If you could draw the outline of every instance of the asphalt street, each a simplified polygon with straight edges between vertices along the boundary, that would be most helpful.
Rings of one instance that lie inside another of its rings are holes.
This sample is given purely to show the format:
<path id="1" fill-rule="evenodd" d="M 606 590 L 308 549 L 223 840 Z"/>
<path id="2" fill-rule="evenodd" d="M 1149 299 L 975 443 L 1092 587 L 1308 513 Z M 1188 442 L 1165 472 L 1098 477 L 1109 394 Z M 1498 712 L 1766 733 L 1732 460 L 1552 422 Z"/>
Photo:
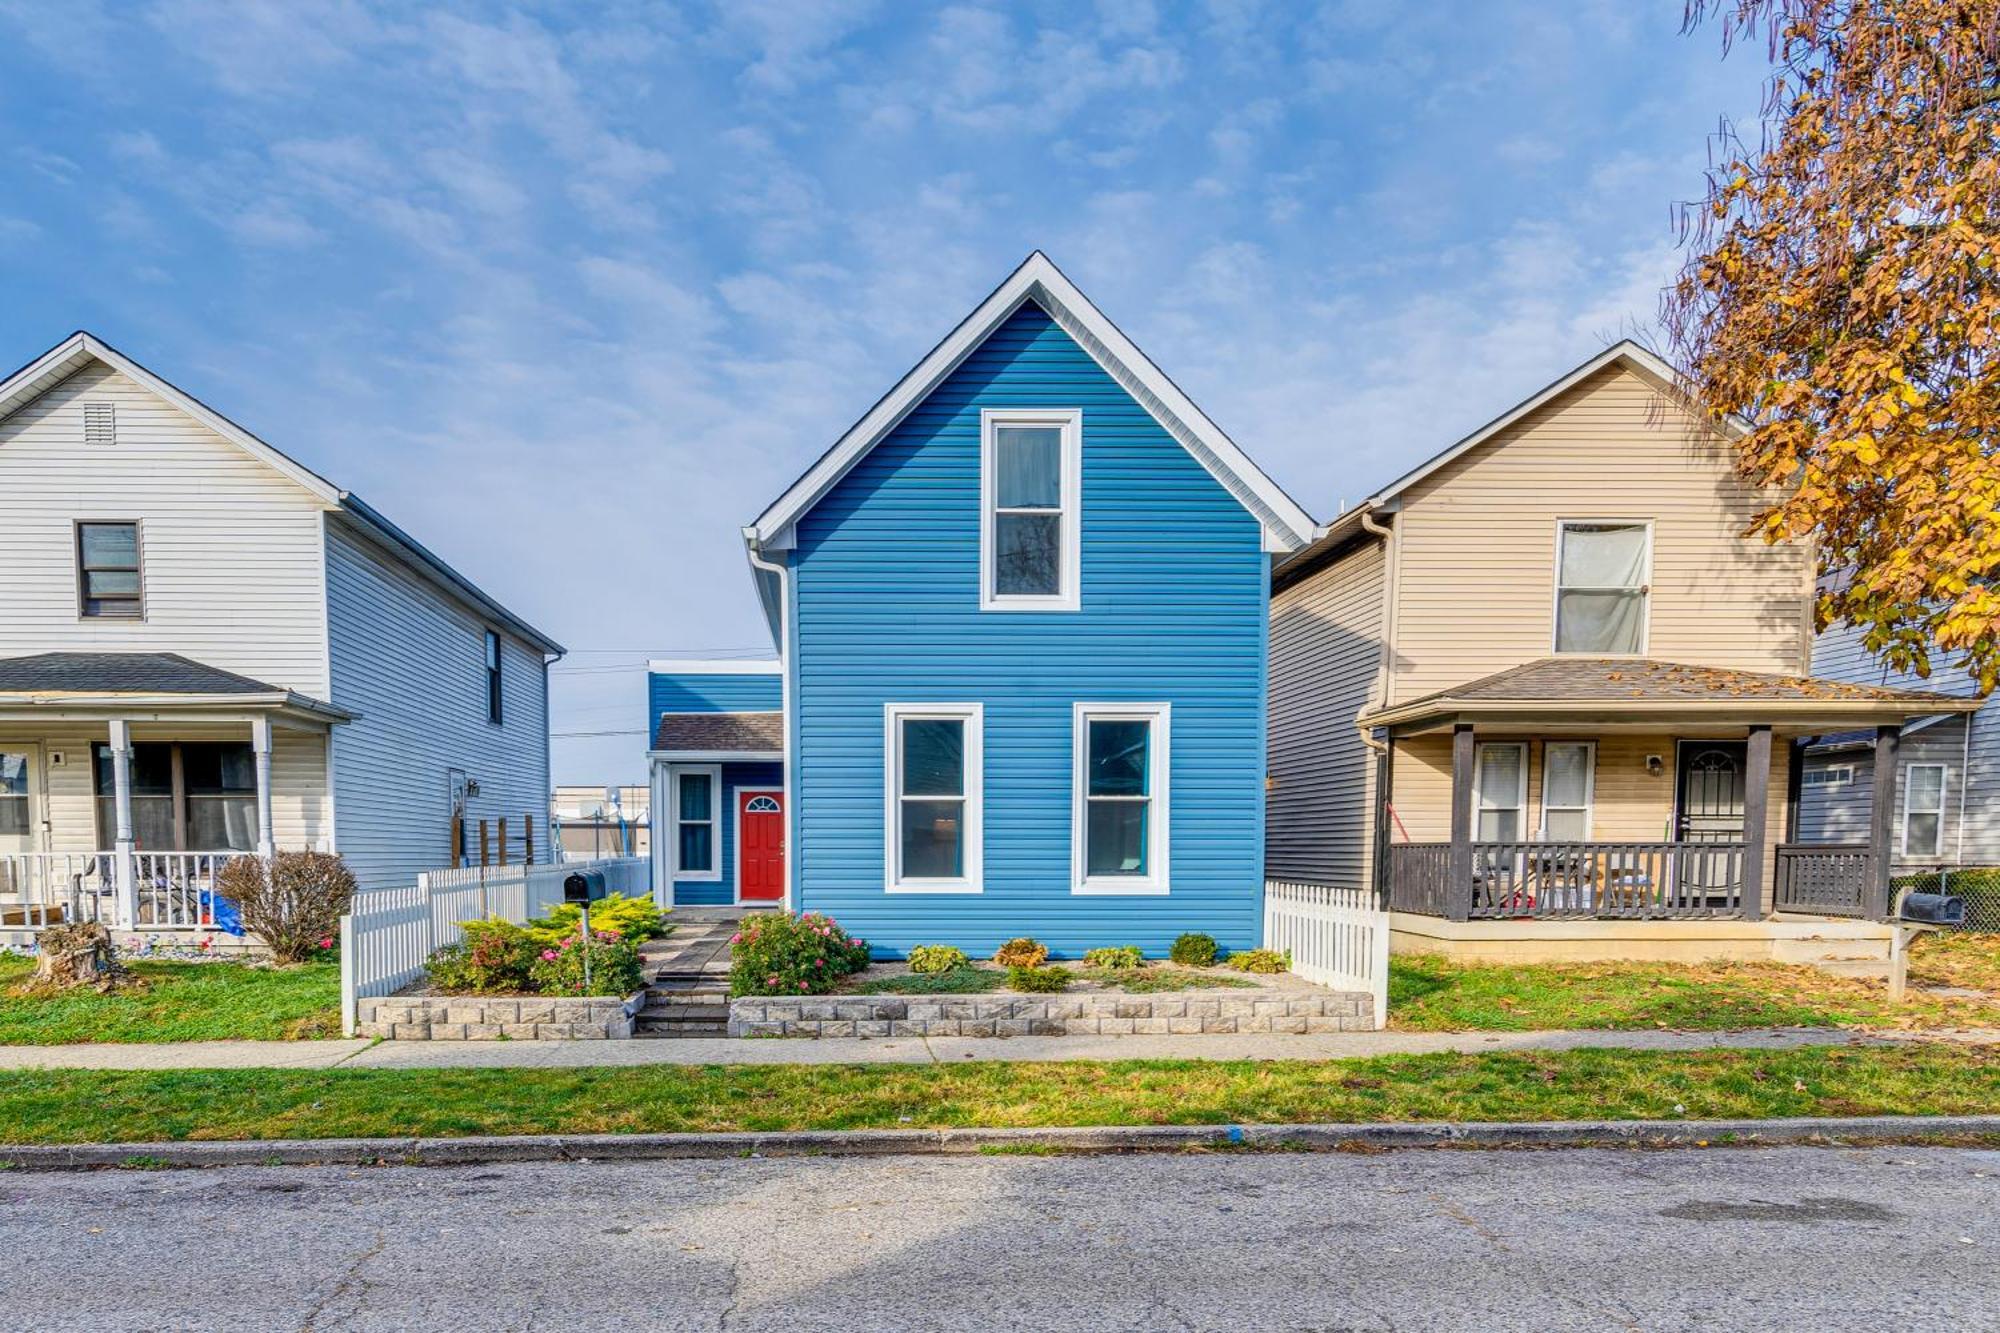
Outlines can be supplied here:
<path id="1" fill-rule="evenodd" d="M 738 1329 L 1193 1330 L 2000 1329 L 2000 1153 L 1964 1149 L 1799 1149 L 1491 1152 L 742 1160 L 421 1168 L 275 1168 L 0 1175 L 0 1251 L 8 1255 L 0 1325 L 35 1330 Z"/>

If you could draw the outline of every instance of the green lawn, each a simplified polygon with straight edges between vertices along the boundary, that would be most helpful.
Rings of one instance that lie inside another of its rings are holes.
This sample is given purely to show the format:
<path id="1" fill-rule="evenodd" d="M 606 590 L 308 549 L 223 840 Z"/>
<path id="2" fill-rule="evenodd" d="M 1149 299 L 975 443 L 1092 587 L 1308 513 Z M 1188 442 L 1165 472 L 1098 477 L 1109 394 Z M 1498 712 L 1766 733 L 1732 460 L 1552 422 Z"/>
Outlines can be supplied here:
<path id="1" fill-rule="evenodd" d="M 1993 987 L 1984 998 L 1927 996 L 1914 991 L 1904 1004 L 1890 1004 L 1883 983 L 1839 977 L 1804 966 L 1769 964 L 1658 964 L 1624 963 L 1541 965 L 1465 964 L 1422 955 L 1392 957 L 1388 1008 L 1392 1028 L 1420 1031 L 1673 1028 L 1714 1030 L 1768 1026 L 1910 1028 L 1945 1026 L 2000 1026 L 2000 937 L 1986 935 L 1922 942 L 1913 954 L 1912 985 L 1941 984 L 1950 977 L 1971 988 Z"/>
<path id="2" fill-rule="evenodd" d="M 2000 1052 L 1912 1042 L 1903 1046 L 1765 1051 L 1650 1052 L 1613 1050 L 1396 1056 L 1325 1062 L 1140 1061 L 926 1066 L 801 1066 L 422 1070 L 34 1071 L 0 1073 L 0 1137 L 19 1143 L 366 1136 L 895 1128 L 1574 1119 L 1644 1119 L 1976 1113 L 2000 1110 Z"/>
<path id="3" fill-rule="evenodd" d="M 339 964 L 319 961 L 278 969 L 230 963 L 134 962 L 131 966 L 147 988 L 104 995 L 83 991 L 52 997 L 31 997 L 11 993 L 32 971 L 32 963 L 20 958 L 0 957 L 0 1045 L 297 1038 L 339 1036 Z"/>

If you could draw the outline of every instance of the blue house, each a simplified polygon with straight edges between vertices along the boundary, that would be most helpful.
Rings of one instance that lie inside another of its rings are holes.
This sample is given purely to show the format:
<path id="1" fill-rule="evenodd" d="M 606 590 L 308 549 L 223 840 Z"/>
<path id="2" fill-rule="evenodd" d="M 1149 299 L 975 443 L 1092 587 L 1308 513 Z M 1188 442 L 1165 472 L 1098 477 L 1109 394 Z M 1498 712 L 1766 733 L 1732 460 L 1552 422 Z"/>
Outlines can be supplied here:
<path id="1" fill-rule="evenodd" d="M 1034 935 L 1064 957 L 1098 945 L 1133 944 L 1160 955 L 1181 931 L 1205 930 L 1231 949 L 1257 945 L 1261 924 L 1269 563 L 1312 539 L 1312 520 L 1038 251 L 1014 272 L 743 533 L 780 656 L 784 902 L 795 910 L 827 912 L 889 956 L 921 943 L 953 943 L 978 956 L 1014 935 Z M 665 672 L 655 679 L 678 700 L 722 695 Z M 692 848 L 704 835 L 662 823 L 663 840 Z M 740 760 L 719 757 L 722 783 Z"/>
<path id="2" fill-rule="evenodd" d="M 663 903 L 706 906 L 777 906 L 784 899 L 784 819 L 782 689 L 778 661 L 702 660 L 657 660 L 649 663 L 648 682 L 651 782 L 653 880 Z"/>

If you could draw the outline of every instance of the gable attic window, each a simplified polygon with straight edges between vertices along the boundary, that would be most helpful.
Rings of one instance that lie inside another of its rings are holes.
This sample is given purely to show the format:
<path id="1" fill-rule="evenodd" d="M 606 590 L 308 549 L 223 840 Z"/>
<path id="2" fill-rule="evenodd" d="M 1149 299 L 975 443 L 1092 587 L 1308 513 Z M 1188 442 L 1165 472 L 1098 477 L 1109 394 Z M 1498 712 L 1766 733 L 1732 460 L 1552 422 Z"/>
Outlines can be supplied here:
<path id="1" fill-rule="evenodd" d="M 1650 571 L 1651 523 L 1627 521 L 1566 520 L 1559 523 L 1558 534 L 1554 652 L 1637 656 L 1646 650 Z"/>
<path id="2" fill-rule="evenodd" d="M 110 446 L 116 443 L 114 403 L 106 402 L 86 402 L 82 405 L 85 444 L 93 446 Z"/>
<path id="3" fill-rule="evenodd" d="M 141 618 L 143 614 L 141 563 L 138 524 L 134 522 L 78 522 L 76 528 L 80 615 L 87 618 Z"/>
<path id="4" fill-rule="evenodd" d="M 986 409 L 981 413 L 981 464 L 980 605 L 983 610 L 1078 610 L 1080 603 L 1081 412 L 1075 409 L 1017 410 Z"/>

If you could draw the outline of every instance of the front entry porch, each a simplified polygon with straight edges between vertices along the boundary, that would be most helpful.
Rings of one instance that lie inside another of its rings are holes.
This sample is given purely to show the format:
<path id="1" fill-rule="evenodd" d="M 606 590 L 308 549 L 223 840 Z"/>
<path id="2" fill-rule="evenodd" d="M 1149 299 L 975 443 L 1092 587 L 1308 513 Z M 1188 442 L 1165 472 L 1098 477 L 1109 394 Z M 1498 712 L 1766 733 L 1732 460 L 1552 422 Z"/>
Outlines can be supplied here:
<path id="1" fill-rule="evenodd" d="M 1378 886 L 1392 913 L 1453 923 L 1509 923 L 1495 938 L 1554 923 L 1616 923 L 1633 928 L 1570 933 L 1610 941 L 1675 923 L 1773 923 L 1790 919 L 1882 921 L 1889 917 L 1892 789 L 1878 790 L 1867 842 L 1805 845 L 1791 840 L 1797 817 L 1797 746 L 1809 735 L 1866 722 L 1874 734 L 1878 787 L 1894 780 L 1900 723 L 1939 710 L 1942 696 L 1664 664 L 1608 660 L 1540 663 L 1376 714 L 1381 732 Z M 1769 956 L 1780 931 L 1739 931 L 1749 955 Z M 1401 934 L 1472 941 L 1482 933 L 1408 929 Z"/>
<path id="2" fill-rule="evenodd" d="M 328 705 L 182 659 L 160 654 L 55 654 L 0 662 L 0 937 L 20 942 L 34 931 L 62 922 L 97 921 L 123 932 L 234 932 L 234 909 L 214 893 L 218 874 L 234 857 L 329 845 L 332 825 L 327 756 L 329 728 L 347 715 Z"/>

